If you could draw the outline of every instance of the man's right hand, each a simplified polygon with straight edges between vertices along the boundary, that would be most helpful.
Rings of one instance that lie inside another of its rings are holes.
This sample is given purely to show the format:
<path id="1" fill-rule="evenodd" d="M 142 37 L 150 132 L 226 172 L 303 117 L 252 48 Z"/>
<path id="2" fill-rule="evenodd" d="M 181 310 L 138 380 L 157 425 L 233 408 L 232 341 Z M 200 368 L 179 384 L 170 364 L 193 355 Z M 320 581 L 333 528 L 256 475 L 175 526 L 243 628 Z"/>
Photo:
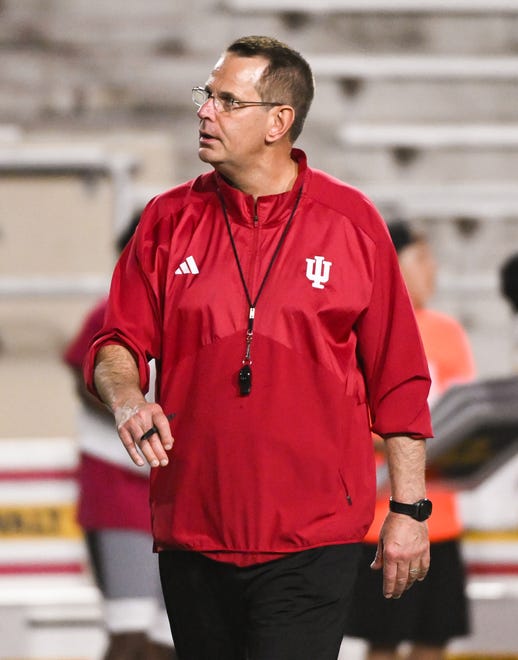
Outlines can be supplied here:
<path id="1" fill-rule="evenodd" d="M 172 436 L 168 419 L 159 404 L 146 401 L 140 388 L 139 375 L 136 362 L 129 350 L 122 345 L 110 344 L 100 348 L 97 354 L 94 375 L 94 381 L 97 394 L 114 414 L 118 432 L 123 444 L 134 463 L 139 467 L 145 464 L 144 457 L 152 468 L 169 464 L 166 451 L 172 448 L 174 440 Z"/>
<path id="2" fill-rule="evenodd" d="M 151 467 L 166 466 L 169 461 L 166 451 L 172 448 L 174 441 L 171 433 L 169 421 L 159 404 L 145 401 L 136 405 L 126 404 L 114 409 L 114 414 L 118 432 L 124 447 L 135 464 L 141 466 L 145 464 L 143 456 Z"/>

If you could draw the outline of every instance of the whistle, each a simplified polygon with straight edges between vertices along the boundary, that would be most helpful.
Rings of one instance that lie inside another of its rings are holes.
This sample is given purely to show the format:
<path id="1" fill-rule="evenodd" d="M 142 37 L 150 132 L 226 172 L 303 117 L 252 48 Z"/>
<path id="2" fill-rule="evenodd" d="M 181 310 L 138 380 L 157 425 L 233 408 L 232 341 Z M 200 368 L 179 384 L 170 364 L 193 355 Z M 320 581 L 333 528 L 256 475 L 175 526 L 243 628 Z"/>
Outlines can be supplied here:
<path id="1" fill-rule="evenodd" d="M 239 370 L 238 382 L 241 396 L 247 396 L 251 393 L 252 379 L 252 372 L 250 367 L 247 363 Z"/>

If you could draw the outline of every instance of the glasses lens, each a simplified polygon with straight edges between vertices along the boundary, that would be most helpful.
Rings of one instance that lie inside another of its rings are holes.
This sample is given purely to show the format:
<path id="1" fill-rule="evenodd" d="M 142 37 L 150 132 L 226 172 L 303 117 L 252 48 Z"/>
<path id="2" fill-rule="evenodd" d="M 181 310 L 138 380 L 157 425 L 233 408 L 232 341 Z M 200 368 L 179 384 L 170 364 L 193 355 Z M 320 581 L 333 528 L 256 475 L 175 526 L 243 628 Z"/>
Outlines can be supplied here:
<path id="1" fill-rule="evenodd" d="M 192 99 L 194 104 L 199 108 L 208 100 L 209 96 L 205 89 L 198 87 L 192 89 Z"/>

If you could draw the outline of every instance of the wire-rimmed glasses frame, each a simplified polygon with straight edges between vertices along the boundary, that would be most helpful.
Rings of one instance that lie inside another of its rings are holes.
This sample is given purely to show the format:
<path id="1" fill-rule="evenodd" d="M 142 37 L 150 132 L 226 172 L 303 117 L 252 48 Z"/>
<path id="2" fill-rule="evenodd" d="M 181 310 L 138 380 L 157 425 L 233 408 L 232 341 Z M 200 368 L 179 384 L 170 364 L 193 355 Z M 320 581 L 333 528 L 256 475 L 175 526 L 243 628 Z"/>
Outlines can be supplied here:
<path id="1" fill-rule="evenodd" d="M 268 106 L 272 107 L 276 106 L 285 105 L 285 103 L 277 102 L 251 101 L 238 100 L 231 97 L 227 98 L 222 98 L 219 96 L 214 94 L 203 87 L 196 87 L 192 88 L 192 100 L 197 109 L 201 108 L 208 100 L 212 99 L 217 112 L 228 112 L 249 106 Z"/>

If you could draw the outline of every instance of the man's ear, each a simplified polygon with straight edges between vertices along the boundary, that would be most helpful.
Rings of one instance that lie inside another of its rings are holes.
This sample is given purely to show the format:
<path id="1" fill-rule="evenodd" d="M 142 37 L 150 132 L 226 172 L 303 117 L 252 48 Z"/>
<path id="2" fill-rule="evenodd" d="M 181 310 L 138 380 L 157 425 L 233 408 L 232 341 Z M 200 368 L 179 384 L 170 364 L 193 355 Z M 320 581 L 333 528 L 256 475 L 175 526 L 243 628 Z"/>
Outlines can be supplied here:
<path id="1" fill-rule="evenodd" d="M 284 137 L 290 130 L 295 118 L 295 111 L 291 106 L 287 105 L 276 106 L 270 110 L 270 121 L 265 139 L 267 143 L 272 143 L 277 141 Z"/>

